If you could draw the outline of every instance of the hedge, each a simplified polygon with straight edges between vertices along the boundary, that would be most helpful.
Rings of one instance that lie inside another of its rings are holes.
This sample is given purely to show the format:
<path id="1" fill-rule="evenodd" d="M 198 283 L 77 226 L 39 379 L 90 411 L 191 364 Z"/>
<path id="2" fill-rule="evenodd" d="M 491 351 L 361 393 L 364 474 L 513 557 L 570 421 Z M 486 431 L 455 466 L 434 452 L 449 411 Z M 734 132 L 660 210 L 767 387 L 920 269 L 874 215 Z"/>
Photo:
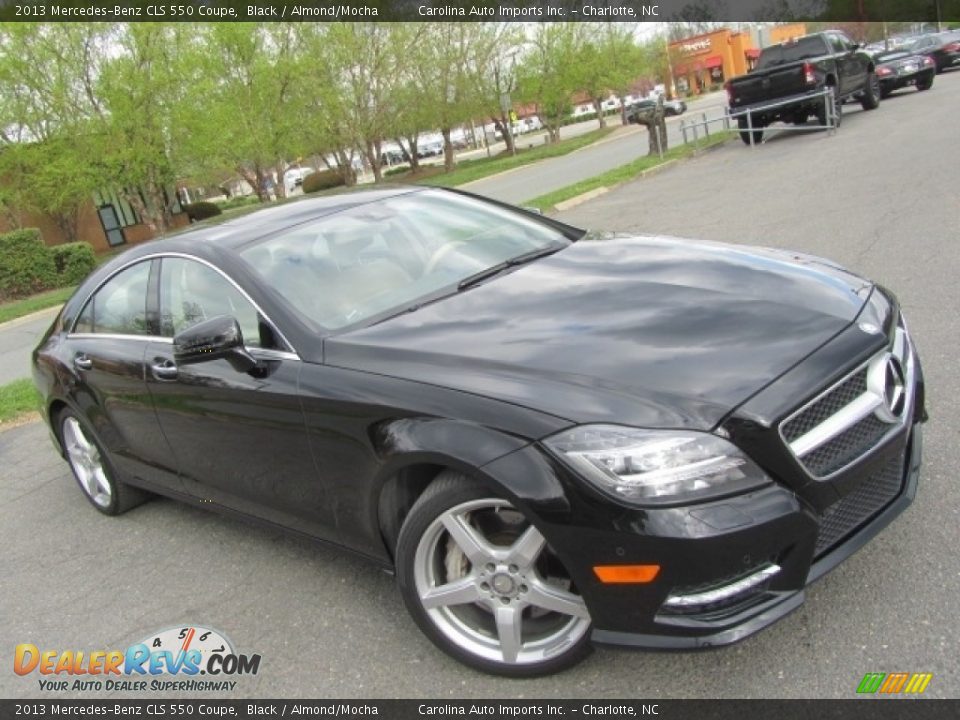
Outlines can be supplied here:
<path id="1" fill-rule="evenodd" d="M 85 242 L 73 242 L 50 247 L 49 250 L 53 257 L 57 273 L 60 279 L 59 286 L 79 284 L 96 267 L 97 263 L 92 246 Z"/>
<path id="2" fill-rule="evenodd" d="M 0 234 L 0 300 L 31 294 L 57 286 L 58 278 L 54 257 L 42 240 L 39 229 L 27 228 Z"/>
<path id="3" fill-rule="evenodd" d="M 200 201 L 183 206 L 183 210 L 188 216 L 191 222 L 196 222 L 222 214 L 222 210 L 217 204 L 207 201 Z"/>
<path id="4" fill-rule="evenodd" d="M 345 184 L 344 178 L 339 171 L 331 170 L 325 170 L 312 173 L 304 178 L 302 186 L 303 192 L 307 194 L 341 186 Z"/>
<path id="5" fill-rule="evenodd" d="M 32 227 L 0 234 L 0 301 L 31 295 L 46 290 L 79 284 L 98 264 L 92 246 L 84 241 L 48 247 L 43 243 L 40 231 Z"/>

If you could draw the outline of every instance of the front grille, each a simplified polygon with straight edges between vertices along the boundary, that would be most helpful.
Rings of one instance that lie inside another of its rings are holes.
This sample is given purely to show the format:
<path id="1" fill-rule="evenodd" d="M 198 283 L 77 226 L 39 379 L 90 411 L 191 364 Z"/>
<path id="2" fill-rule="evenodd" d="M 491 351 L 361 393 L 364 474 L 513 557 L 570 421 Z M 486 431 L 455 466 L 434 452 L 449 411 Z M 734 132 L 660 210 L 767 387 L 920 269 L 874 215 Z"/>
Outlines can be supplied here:
<path id="1" fill-rule="evenodd" d="M 898 496 L 902 488 L 904 473 L 905 454 L 901 453 L 883 466 L 879 471 L 865 479 L 857 488 L 826 510 L 821 519 L 815 554 L 819 556 L 827 552 L 868 521 Z"/>
<path id="2" fill-rule="evenodd" d="M 826 476 L 844 467 L 863 455 L 877 444 L 890 429 L 890 425 L 883 422 L 874 415 L 869 415 L 862 420 L 803 457 L 803 463 L 814 476 Z"/>
<path id="3" fill-rule="evenodd" d="M 780 426 L 781 437 L 809 475 L 817 479 L 828 479 L 865 456 L 908 422 L 912 411 L 912 403 L 915 361 L 909 337 L 902 322 L 897 326 L 893 342 L 883 351 L 853 370 L 846 376 L 785 419 Z"/>
<path id="4" fill-rule="evenodd" d="M 828 393 L 815 401 L 801 412 L 783 425 L 783 435 L 787 442 L 793 442 L 833 415 L 867 391 L 867 367 L 864 366 Z"/>

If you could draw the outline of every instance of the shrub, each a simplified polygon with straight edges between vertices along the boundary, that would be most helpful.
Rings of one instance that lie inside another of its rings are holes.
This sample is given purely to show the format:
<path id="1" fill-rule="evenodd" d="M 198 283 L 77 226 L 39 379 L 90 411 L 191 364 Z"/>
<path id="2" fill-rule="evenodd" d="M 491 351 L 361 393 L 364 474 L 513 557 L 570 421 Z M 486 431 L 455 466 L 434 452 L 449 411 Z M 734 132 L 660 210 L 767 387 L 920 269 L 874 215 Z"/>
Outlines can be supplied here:
<path id="1" fill-rule="evenodd" d="M 303 192 L 306 194 L 312 193 L 345 185 L 344 179 L 340 172 L 333 170 L 325 170 L 312 173 L 304 178 L 302 186 Z"/>
<path id="2" fill-rule="evenodd" d="M 220 207 L 215 203 L 207 201 L 200 201 L 194 203 L 188 204 L 183 207 L 191 222 L 196 222 L 222 214 Z"/>
<path id="3" fill-rule="evenodd" d="M 48 248 L 53 258 L 58 278 L 58 286 L 66 286 L 78 284 L 97 266 L 96 258 L 92 246 L 86 242 L 72 242 Z"/>
<path id="4" fill-rule="evenodd" d="M 57 282 L 57 270 L 53 256 L 43 242 L 39 230 L 32 228 L 0 234 L 0 300 L 35 293 L 55 286 Z"/>
<path id="5" fill-rule="evenodd" d="M 219 202 L 217 204 L 221 211 L 259 203 L 260 199 L 255 195 L 243 196 L 235 196 Z"/>
<path id="6" fill-rule="evenodd" d="M 388 169 L 383 173 L 385 177 L 393 176 L 410 172 L 410 166 L 405 164 L 403 165 L 399 165 Z"/>

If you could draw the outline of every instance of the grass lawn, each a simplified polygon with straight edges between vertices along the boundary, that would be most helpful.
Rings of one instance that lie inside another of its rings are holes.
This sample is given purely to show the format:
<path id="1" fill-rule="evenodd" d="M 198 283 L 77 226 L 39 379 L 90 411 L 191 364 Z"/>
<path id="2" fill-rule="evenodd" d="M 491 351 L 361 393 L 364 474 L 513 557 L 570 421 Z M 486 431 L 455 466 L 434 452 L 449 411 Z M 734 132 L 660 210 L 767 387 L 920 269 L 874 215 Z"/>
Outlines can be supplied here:
<path id="1" fill-rule="evenodd" d="M 72 286 L 43 292 L 29 297 L 0 304 L 0 323 L 4 322 L 48 308 L 61 306 L 72 294 L 75 288 Z"/>
<path id="2" fill-rule="evenodd" d="M 38 411 L 40 399 L 31 379 L 20 379 L 4 385 L 0 385 L 0 426 L 22 418 Z"/>
<path id="3" fill-rule="evenodd" d="M 677 160 L 689 157 L 706 148 L 725 142 L 735 135 L 731 130 L 713 134 L 706 140 L 695 146 L 690 144 L 677 146 L 668 150 L 662 159 L 657 156 L 644 156 L 624 165 L 541 196 L 523 203 L 524 206 L 536 207 L 544 211 L 552 210 L 556 204 L 598 188 L 604 187 L 609 189 L 635 178 L 647 170 L 672 160 Z"/>

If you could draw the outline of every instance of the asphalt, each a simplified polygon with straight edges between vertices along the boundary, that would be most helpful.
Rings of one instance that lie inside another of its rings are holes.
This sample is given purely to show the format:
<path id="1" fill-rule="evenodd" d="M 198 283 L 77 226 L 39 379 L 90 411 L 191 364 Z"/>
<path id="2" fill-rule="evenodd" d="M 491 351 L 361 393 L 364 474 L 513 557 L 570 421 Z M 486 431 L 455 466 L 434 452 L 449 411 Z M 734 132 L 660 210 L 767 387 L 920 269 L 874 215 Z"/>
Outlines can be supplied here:
<path id="1" fill-rule="evenodd" d="M 933 672 L 926 697 L 960 697 L 958 624 L 960 493 L 955 469 L 960 463 L 960 375 L 957 371 L 960 192 L 955 178 L 960 156 L 955 119 L 960 113 L 960 71 L 939 76 L 931 92 L 895 95 L 870 114 L 849 106 L 840 132 L 783 135 L 752 151 L 737 142 L 617 189 L 558 216 L 565 221 L 586 226 L 783 247 L 829 256 L 890 286 L 899 294 L 927 374 L 929 411 L 924 468 L 917 500 L 894 524 L 808 592 L 805 605 L 785 620 L 736 646 L 709 652 L 654 653 L 601 650 L 575 669 L 558 676 L 526 681 L 509 681 L 472 672 L 435 650 L 407 617 L 392 578 L 356 559 L 296 538 L 165 500 L 151 502 L 113 520 L 89 508 L 39 423 L 0 432 L 0 608 L 0 647 L 11 654 L 15 643 L 31 642 L 45 649 L 119 649 L 161 628 L 202 624 L 222 630 L 241 652 L 262 654 L 260 674 L 240 679 L 230 697 L 630 698 L 852 698 L 865 672 Z M 16 677 L 8 667 L 0 676 L 0 697 L 41 697 L 36 677 Z"/>
<path id="2" fill-rule="evenodd" d="M 30 354 L 44 332 L 49 328 L 59 308 L 50 308 L 0 325 L 0 386 L 14 380 L 30 376 Z"/>

